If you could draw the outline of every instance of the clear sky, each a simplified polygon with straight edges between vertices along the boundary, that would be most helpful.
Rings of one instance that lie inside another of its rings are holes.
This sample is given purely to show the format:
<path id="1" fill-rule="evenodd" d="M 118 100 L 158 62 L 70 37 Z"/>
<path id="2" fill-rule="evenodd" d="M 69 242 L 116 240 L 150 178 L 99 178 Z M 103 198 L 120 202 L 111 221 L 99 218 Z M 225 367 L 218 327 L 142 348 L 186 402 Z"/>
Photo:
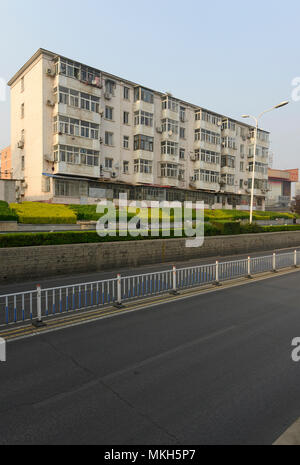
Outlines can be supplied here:
<path id="1" fill-rule="evenodd" d="M 300 0 L 265 0 L 246 2 L 234 0 L 221 1 L 185 0 L 153 0 L 149 2 L 142 0 L 105 0 L 53 0 L 49 1 L 31 0 L 0 1 L 1 28 L 0 101 L 0 148 L 9 144 L 9 89 L 6 93 L 6 102 L 1 101 L 1 78 L 7 81 L 40 47 L 45 48 L 160 91 L 169 91 L 175 96 L 239 120 L 241 114 L 250 113 L 255 115 L 285 99 L 291 99 L 293 89 L 292 80 L 300 75 Z M 282 109 L 266 115 L 261 126 L 271 132 L 272 149 L 275 155 L 274 168 L 300 168 L 300 100 Z"/>

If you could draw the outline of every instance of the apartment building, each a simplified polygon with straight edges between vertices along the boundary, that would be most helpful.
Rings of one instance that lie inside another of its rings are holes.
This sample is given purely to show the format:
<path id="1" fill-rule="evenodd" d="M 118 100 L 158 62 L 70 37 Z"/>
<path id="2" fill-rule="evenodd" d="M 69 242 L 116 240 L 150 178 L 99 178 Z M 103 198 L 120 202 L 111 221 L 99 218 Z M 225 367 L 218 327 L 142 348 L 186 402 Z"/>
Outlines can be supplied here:
<path id="1" fill-rule="evenodd" d="M 299 179 L 299 170 L 295 169 L 285 170 L 269 169 L 268 172 L 269 181 L 268 192 L 266 200 L 266 208 L 269 210 L 290 210 L 292 199 L 292 183 L 298 183 Z"/>
<path id="2" fill-rule="evenodd" d="M 9 83 L 11 90 L 11 145 L 13 177 L 21 182 L 19 200 L 35 200 L 59 203 L 94 203 L 104 198 L 117 199 L 120 193 L 126 193 L 131 200 L 203 200 L 208 207 L 249 209 L 254 149 L 254 127 L 176 98 L 168 93 L 162 93 L 41 49 L 16 73 Z M 264 209 L 268 178 L 269 133 L 259 129 L 256 164 L 255 203 L 257 209 Z"/>
<path id="3" fill-rule="evenodd" d="M 12 148 L 8 147 L 0 151 L 1 168 L 1 172 L 0 179 L 12 179 L 12 168 L 11 153 L 11 149 Z"/>

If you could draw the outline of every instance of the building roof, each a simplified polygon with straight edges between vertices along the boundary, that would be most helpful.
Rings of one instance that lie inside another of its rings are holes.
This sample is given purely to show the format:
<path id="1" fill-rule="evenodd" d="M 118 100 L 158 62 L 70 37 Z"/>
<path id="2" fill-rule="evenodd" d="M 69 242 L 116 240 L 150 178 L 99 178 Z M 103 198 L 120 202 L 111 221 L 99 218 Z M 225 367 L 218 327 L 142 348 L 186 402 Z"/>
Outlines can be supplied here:
<path id="1" fill-rule="evenodd" d="M 154 93 L 161 96 L 161 97 L 165 97 L 169 95 L 168 93 L 163 93 L 126 79 L 111 74 L 104 71 L 68 58 L 64 56 L 55 53 L 42 48 L 40 48 L 19 70 L 9 81 L 7 85 L 11 87 L 22 75 L 39 57 L 46 54 L 49 58 L 54 59 L 57 57 L 77 63 L 90 68 L 94 69 L 99 72 L 110 78 L 126 83 L 134 87 L 142 87 L 149 90 Z M 254 130 L 254 126 L 245 123 L 231 118 L 227 116 L 202 107 L 185 101 L 172 96 L 176 100 L 184 105 L 188 105 L 196 110 L 203 110 L 220 117 L 220 118 L 229 119 L 234 122 L 241 125 L 249 128 Z M 262 129 L 259 130 L 268 134 L 269 132 Z"/>
<path id="2" fill-rule="evenodd" d="M 269 179 L 285 181 L 290 182 L 298 182 L 299 176 L 299 169 L 283 170 L 269 169 L 268 171 L 268 175 Z"/>

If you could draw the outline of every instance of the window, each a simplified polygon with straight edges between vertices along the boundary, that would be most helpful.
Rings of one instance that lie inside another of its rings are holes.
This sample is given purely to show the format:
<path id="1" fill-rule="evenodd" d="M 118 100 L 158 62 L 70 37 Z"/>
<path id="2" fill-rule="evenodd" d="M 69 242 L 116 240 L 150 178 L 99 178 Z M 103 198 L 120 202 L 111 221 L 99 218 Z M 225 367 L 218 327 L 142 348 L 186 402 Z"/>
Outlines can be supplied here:
<path id="1" fill-rule="evenodd" d="M 58 92 L 58 96 L 57 100 L 59 103 L 68 105 L 76 108 L 80 108 L 85 110 L 99 113 L 100 103 L 100 98 L 95 96 L 84 93 L 71 89 L 66 88 L 62 86 L 59 86 L 58 91 L 56 87 L 56 93 Z"/>
<path id="2" fill-rule="evenodd" d="M 195 141 L 200 141 L 209 143 L 215 145 L 220 145 L 221 141 L 220 135 L 214 132 L 202 129 L 197 129 L 195 132 Z"/>
<path id="3" fill-rule="evenodd" d="M 219 165 L 220 163 L 220 154 L 215 152 L 204 150 L 199 150 L 199 149 L 195 151 L 195 153 L 196 161 L 200 161 L 211 164 L 215 164 Z"/>
<path id="4" fill-rule="evenodd" d="M 185 149 L 180 149 L 179 154 L 179 158 L 182 160 L 186 159 L 185 158 Z"/>
<path id="5" fill-rule="evenodd" d="M 21 170 L 24 171 L 25 169 L 25 158 L 23 155 L 21 158 Z"/>
<path id="6" fill-rule="evenodd" d="M 54 147 L 54 158 L 56 162 L 61 162 L 69 164 L 74 164 L 79 165 L 81 164 L 91 166 L 99 166 L 100 157 L 100 153 L 101 152 L 72 146 L 59 145 Z"/>
<path id="7" fill-rule="evenodd" d="M 124 174 L 128 174 L 129 172 L 129 163 L 128 161 L 124 161 L 123 164 L 123 172 Z"/>
<path id="8" fill-rule="evenodd" d="M 236 142 L 235 138 L 229 137 L 226 137 L 222 138 L 222 144 L 224 148 L 236 149 Z"/>
<path id="9" fill-rule="evenodd" d="M 223 122 L 222 126 L 222 130 L 226 130 L 226 129 L 230 130 L 234 132 L 236 131 L 236 124 L 233 122 L 229 120 L 227 120 Z"/>
<path id="10" fill-rule="evenodd" d="M 153 104 L 154 102 L 154 96 L 153 92 L 150 91 L 142 88 L 136 88 L 134 92 L 134 99 L 135 101 L 139 101 L 141 100 L 147 103 Z"/>
<path id="11" fill-rule="evenodd" d="M 106 169 L 111 170 L 113 167 L 113 159 L 109 158 L 105 158 L 105 167 Z"/>
<path id="12" fill-rule="evenodd" d="M 179 169 L 178 179 L 181 181 L 185 181 L 185 170 L 183 169 Z"/>
<path id="13" fill-rule="evenodd" d="M 230 174 L 226 174 L 224 175 L 222 174 L 221 178 L 224 183 L 229 186 L 234 186 L 235 182 L 235 176 Z"/>
<path id="14" fill-rule="evenodd" d="M 80 196 L 79 191 L 80 187 L 80 183 L 78 182 L 64 181 L 56 179 L 55 182 L 55 196 L 60 197 L 78 197 Z"/>
<path id="15" fill-rule="evenodd" d="M 180 128 L 180 137 L 181 139 L 185 139 L 186 133 L 186 132 L 185 128 Z"/>
<path id="16" fill-rule="evenodd" d="M 201 121 L 201 120 L 206 122 L 217 126 L 220 125 L 221 121 L 221 118 L 217 116 L 206 111 L 200 110 L 195 113 L 195 120 L 197 121 Z"/>
<path id="17" fill-rule="evenodd" d="M 100 72 L 94 69 L 81 65 L 78 63 L 68 60 L 59 57 L 56 61 L 56 74 L 59 74 L 74 78 L 99 87 L 100 81 Z"/>
<path id="18" fill-rule="evenodd" d="M 129 149 L 129 138 L 128 136 L 124 136 L 123 139 L 123 148 L 125 149 Z"/>
<path id="19" fill-rule="evenodd" d="M 235 157 L 227 155 L 221 157 L 221 165 L 222 169 L 224 167 L 235 168 Z"/>
<path id="20" fill-rule="evenodd" d="M 172 133 L 177 135 L 179 131 L 179 127 L 178 122 L 170 119 L 165 119 L 163 120 L 162 121 L 162 128 L 163 132 L 172 132 Z"/>
<path id="21" fill-rule="evenodd" d="M 24 92 L 24 77 L 22 77 L 21 80 L 21 92 Z"/>
<path id="22" fill-rule="evenodd" d="M 143 111 L 136 111 L 134 115 L 134 122 L 135 126 L 142 125 L 148 126 L 149 127 L 153 127 L 153 115 L 154 114 Z"/>
<path id="23" fill-rule="evenodd" d="M 172 164 L 164 163 L 162 164 L 161 165 L 161 177 L 166 178 L 178 178 L 178 165 Z"/>
<path id="24" fill-rule="evenodd" d="M 182 123 L 186 122 L 186 109 L 184 107 L 180 107 L 180 120 Z"/>
<path id="25" fill-rule="evenodd" d="M 178 113 L 179 109 L 179 105 L 177 101 L 174 99 L 170 97 L 168 97 L 163 101 L 162 105 L 162 109 L 164 110 L 168 110 L 167 109 L 172 111 Z"/>
<path id="26" fill-rule="evenodd" d="M 111 107 L 106 106 L 105 109 L 105 118 L 108 120 L 113 120 L 113 108 Z"/>
<path id="27" fill-rule="evenodd" d="M 113 133 L 109 132 L 105 132 L 105 145 L 112 146 L 113 146 Z"/>
<path id="28" fill-rule="evenodd" d="M 25 105 L 23 102 L 21 105 L 21 119 L 23 119 L 25 115 Z"/>
<path id="29" fill-rule="evenodd" d="M 124 87 L 124 95 L 123 93 L 124 97 L 124 100 L 130 100 L 130 89 L 128 87 Z"/>
<path id="30" fill-rule="evenodd" d="M 243 185 L 244 181 L 242 180 L 240 180 L 240 189 L 244 188 L 243 187 Z"/>
<path id="31" fill-rule="evenodd" d="M 81 94 L 81 107 L 82 109 L 90 111 L 90 100 L 89 95 L 85 94 Z"/>
<path id="32" fill-rule="evenodd" d="M 129 123 L 129 112 L 124 112 L 123 115 L 123 123 L 126 125 L 130 124 Z"/>
<path id="33" fill-rule="evenodd" d="M 175 156 L 179 155 L 178 154 L 178 144 L 174 142 L 169 141 L 165 141 L 161 143 L 161 154 L 165 154 Z"/>
<path id="34" fill-rule="evenodd" d="M 106 92 L 112 95 L 113 96 L 115 95 L 116 83 L 113 81 L 109 79 L 108 78 L 105 82 L 105 86 Z"/>
<path id="35" fill-rule="evenodd" d="M 258 173 L 265 175 L 269 174 L 268 173 L 268 165 L 260 162 L 256 162 L 255 165 L 255 172 Z M 253 171 L 253 162 L 250 162 L 249 165 L 249 172 L 252 173 Z"/>
<path id="36" fill-rule="evenodd" d="M 200 181 L 206 183 L 219 183 L 220 176 L 219 172 L 212 171 L 206 170 L 195 170 L 194 175 L 195 182 L 196 181 Z"/>
<path id="37" fill-rule="evenodd" d="M 268 188 L 268 182 L 267 180 L 263 180 L 255 179 L 254 186 L 255 189 L 263 190 L 267 190 Z M 251 189 L 252 187 L 252 179 L 249 179 L 248 182 L 248 188 Z"/>
<path id="38" fill-rule="evenodd" d="M 142 135 L 136 135 L 134 138 L 134 151 L 141 150 L 152 152 L 154 151 L 154 139 L 155 138 Z"/>
<path id="39" fill-rule="evenodd" d="M 152 161 L 140 159 L 134 161 L 134 172 L 137 173 L 152 174 Z"/>
<path id="40" fill-rule="evenodd" d="M 70 90 L 70 97 L 69 102 L 70 106 L 78 108 L 79 106 L 79 93 L 78 91 Z M 99 100 L 100 102 L 100 99 Z"/>

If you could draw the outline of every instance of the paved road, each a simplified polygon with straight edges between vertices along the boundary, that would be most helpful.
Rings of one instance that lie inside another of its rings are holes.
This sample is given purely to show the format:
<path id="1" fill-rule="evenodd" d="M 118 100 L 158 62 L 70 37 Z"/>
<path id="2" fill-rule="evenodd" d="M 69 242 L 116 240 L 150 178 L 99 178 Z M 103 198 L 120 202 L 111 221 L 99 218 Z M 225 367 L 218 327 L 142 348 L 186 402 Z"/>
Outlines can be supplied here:
<path id="1" fill-rule="evenodd" d="M 187 261 L 176 262 L 143 266 L 138 268 L 123 268 L 112 271 L 106 271 L 65 275 L 54 277 L 49 277 L 33 280 L 29 278 L 28 280 L 23 282 L 7 283 L 0 282 L 0 295 L 4 295 L 9 294 L 34 290 L 37 284 L 41 284 L 44 289 L 61 287 L 94 282 L 107 279 L 115 278 L 120 271 L 125 276 L 130 276 L 139 274 L 150 273 L 158 271 L 170 270 L 173 265 L 176 265 L 178 268 L 189 267 L 205 264 L 210 264 L 214 263 L 218 260 L 223 262 L 226 261 L 244 259 L 248 257 L 249 253 L 245 251 L 245 254 L 234 255 L 226 257 L 217 256 L 199 259 L 194 259 Z M 255 253 L 251 253 L 251 257 L 254 257 L 270 255 L 274 252 L 281 253 L 293 252 L 295 248 L 287 249 Z M 296 249 L 300 251 L 300 247 Z"/>
<path id="2" fill-rule="evenodd" d="M 294 273 L 219 291 L 89 324 L 14 342 L 8 344 L 8 363 L 0 365 L 0 444 L 81 444 L 128 445 L 153 444 L 157 445 L 230 444 L 272 444 L 300 415 L 300 365 L 291 361 L 291 340 L 300 334 L 299 273 Z"/>

